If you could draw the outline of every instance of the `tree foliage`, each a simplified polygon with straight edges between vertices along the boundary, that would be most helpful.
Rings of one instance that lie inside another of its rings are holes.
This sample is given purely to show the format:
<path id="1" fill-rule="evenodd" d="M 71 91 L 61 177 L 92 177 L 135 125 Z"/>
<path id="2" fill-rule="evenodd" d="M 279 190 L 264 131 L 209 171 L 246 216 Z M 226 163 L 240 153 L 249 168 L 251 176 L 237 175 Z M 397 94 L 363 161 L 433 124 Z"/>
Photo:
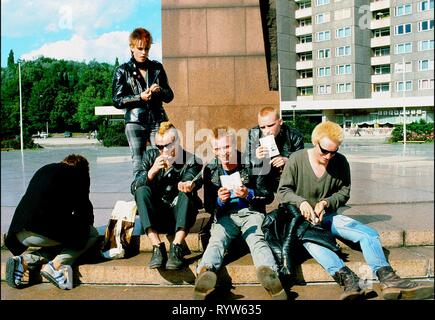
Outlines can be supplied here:
<path id="1" fill-rule="evenodd" d="M 115 66 L 107 63 L 101 63 L 94 61 L 88 63 L 60 60 L 42 57 L 32 61 L 22 61 L 14 62 L 14 54 L 12 49 L 9 54 L 6 67 L 1 69 L 1 116 L 2 140 L 13 139 L 19 134 L 19 90 L 18 63 L 21 63 L 21 78 L 23 121 L 23 131 L 28 135 L 34 134 L 40 131 L 45 131 L 47 122 L 50 132 L 77 131 L 88 131 L 98 129 L 103 119 L 94 115 L 94 107 L 101 105 L 112 105 L 111 92 L 111 84 Z"/>

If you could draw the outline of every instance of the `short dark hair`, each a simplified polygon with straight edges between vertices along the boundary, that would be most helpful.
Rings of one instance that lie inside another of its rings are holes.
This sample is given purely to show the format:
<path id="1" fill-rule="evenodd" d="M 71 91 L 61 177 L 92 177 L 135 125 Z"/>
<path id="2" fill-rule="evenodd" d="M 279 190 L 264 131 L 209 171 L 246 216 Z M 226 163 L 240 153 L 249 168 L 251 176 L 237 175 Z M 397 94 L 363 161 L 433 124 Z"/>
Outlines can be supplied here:
<path id="1" fill-rule="evenodd" d="M 63 163 L 76 168 L 80 170 L 82 170 L 86 172 L 89 172 L 89 164 L 88 160 L 84 157 L 80 155 L 72 154 L 70 154 L 62 160 L 62 164 Z"/>

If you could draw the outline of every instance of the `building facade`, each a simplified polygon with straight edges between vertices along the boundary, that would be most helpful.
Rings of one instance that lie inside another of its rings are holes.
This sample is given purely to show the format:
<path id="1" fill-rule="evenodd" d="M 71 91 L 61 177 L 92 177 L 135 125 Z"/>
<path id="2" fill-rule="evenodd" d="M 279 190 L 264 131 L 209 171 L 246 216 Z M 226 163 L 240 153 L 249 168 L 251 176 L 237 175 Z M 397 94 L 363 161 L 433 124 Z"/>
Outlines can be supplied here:
<path id="1" fill-rule="evenodd" d="M 319 119 L 326 118 L 342 124 L 346 127 L 355 126 L 380 127 L 403 123 L 404 119 L 408 123 L 422 119 L 429 122 L 434 122 L 434 0 L 276 0 L 277 61 L 279 66 L 280 104 L 283 118 L 291 118 L 295 113 Z"/>

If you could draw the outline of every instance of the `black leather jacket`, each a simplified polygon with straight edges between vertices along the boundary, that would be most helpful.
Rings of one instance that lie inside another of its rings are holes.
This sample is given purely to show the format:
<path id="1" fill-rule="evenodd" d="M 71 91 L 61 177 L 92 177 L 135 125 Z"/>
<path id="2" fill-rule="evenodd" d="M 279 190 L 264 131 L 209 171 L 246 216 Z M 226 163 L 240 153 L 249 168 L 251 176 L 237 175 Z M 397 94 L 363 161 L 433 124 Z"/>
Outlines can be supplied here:
<path id="1" fill-rule="evenodd" d="M 265 239 L 271 249 L 279 268 L 279 272 L 283 275 L 294 274 L 296 265 L 300 263 L 301 247 L 302 243 L 307 242 L 315 243 L 325 247 L 331 250 L 340 256 L 342 255 L 340 248 L 331 232 L 319 226 L 314 226 L 302 216 L 299 209 L 295 206 L 287 203 L 282 203 L 278 208 L 266 215 L 262 227 Z"/>
<path id="2" fill-rule="evenodd" d="M 159 194 L 164 201 L 171 202 L 178 195 L 178 182 L 191 181 L 201 172 L 202 166 L 202 161 L 194 155 L 182 149 L 180 150 L 183 157 L 183 163 L 174 163 L 171 169 L 167 171 L 162 170 L 154 177 L 152 181 L 147 180 L 148 172 L 153 165 L 156 159 L 160 154 L 158 149 L 153 148 L 144 152 L 142 159 L 142 165 L 131 185 L 131 192 L 134 196 L 136 190 L 140 187 L 145 185 L 149 186 Z M 197 190 L 201 188 L 201 180 L 196 180 L 194 189 L 191 193 L 197 197 Z"/>
<path id="3" fill-rule="evenodd" d="M 147 60 L 148 79 L 143 80 L 133 58 L 130 61 L 120 66 L 115 72 L 112 83 L 112 98 L 114 105 L 118 109 L 125 109 L 125 123 L 156 124 L 169 120 L 163 107 L 162 102 L 168 103 L 172 101 L 174 97 L 173 92 L 169 85 L 167 77 L 162 64 L 156 61 Z M 140 93 L 146 90 L 146 86 L 150 87 L 153 83 L 157 83 L 161 88 L 160 93 L 153 93 L 151 100 L 146 102 L 140 99 Z"/>
<path id="4" fill-rule="evenodd" d="M 254 190 L 254 196 L 248 203 L 249 210 L 265 213 L 265 209 L 266 205 L 272 202 L 274 197 L 272 191 L 267 188 L 265 177 L 261 176 L 252 175 L 252 168 L 248 165 L 241 164 L 242 155 L 238 152 L 237 158 L 239 166 L 236 170 L 240 172 L 242 183 L 248 188 Z M 226 214 L 226 208 L 217 206 L 218 190 L 221 186 L 221 184 L 219 176 L 224 175 L 224 170 L 220 161 L 215 157 L 204 169 L 203 173 L 204 195 L 204 207 L 206 211 L 216 217 L 221 214 Z"/>

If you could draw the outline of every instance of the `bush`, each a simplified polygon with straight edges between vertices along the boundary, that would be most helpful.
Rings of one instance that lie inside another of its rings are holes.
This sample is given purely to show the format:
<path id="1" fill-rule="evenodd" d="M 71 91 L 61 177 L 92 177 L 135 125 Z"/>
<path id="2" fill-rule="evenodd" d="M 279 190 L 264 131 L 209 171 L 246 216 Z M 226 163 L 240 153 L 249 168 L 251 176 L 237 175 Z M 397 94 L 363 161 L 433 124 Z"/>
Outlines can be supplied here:
<path id="1" fill-rule="evenodd" d="M 414 122 L 406 125 L 406 141 L 415 141 L 434 142 L 434 123 L 428 123 L 422 119 L 418 122 Z M 395 126 L 393 130 L 391 135 L 390 142 L 394 142 L 403 141 L 403 125 L 401 124 Z"/>
<path id="2" fill-rule="evenodd" d="M 125 125 L 123 121 L 117 122 L 110 123 L 106 125 L 100 125 L 98 131 L 97 139 L 102 141 L 103 145 L 107 147 L 116 146 L 128 146 L 128 142 L 125 133 Z"/>
<path id="3" fill-rule="evenodd" d="M 294 125 L 293 121 L 285 121 L 286 124 L 291 127 L 295 128 L 301 132 L 303 134 L 304 138 L 304 143 L 311 143 L 311 134 L 314 128 L 317 124 L 318 123 L 311 123 L 307 117 L 299 116 L 297 116 L 295 120 L 297 121 Z"/>
<path id="4" fill-rule="evenodd" d="M 7 138 L 1 141 L 1 148 L 4 149 L 21 149 L 20 136 L 18 135 L 13 138 Z M 34 144 L 33 140 L 30 134 L 29 134 L 25 132 L 23 135 L 23 144 L 24 144 L 23 148 L 26 149 L 31 149 L 39 147 L 39 145 Z"/>

